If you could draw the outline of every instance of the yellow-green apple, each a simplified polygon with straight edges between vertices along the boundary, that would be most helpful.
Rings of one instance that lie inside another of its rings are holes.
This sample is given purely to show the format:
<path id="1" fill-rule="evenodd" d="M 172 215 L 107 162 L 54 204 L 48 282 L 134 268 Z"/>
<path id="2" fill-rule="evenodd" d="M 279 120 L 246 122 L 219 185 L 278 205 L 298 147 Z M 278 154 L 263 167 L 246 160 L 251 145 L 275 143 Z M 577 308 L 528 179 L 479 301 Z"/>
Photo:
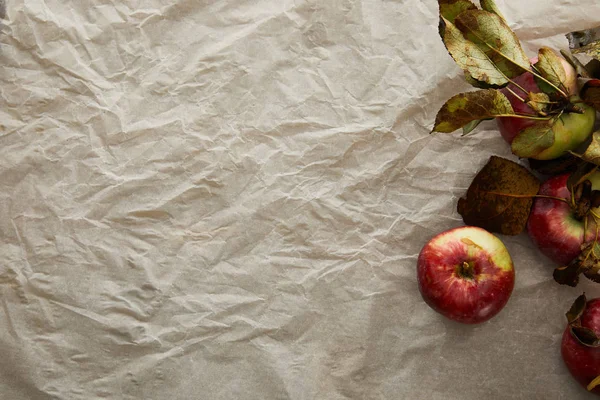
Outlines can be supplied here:
<path id="1" fill-rule="evenodd" d="M 500 239 L 482 228 L 467 226 L 463 226 L 435 235 L 422 249 L 417 260 L 417 274 L 419 290 L 426 303 L 437 312 L 454 321 L 469 324 L 481 323 L 490 319 L 500 312 L 507 303 L 514 287 L 515 274 L 512 260 L 508 251 Z"/>
<path id="2" fill-rule="evenodd" d="M 569 97 L 569 101 L 576 106 L 583 113 L 564 111 L 558 118 L 551 128 L 554 135 L 554 141 L 552 145 L 531 158 L 542 160 L 548 160 L 557 158 L 579 147 L 592 133 L 596 117 L 595 109 L 583 103 L 579 97 L 579 91 L 577 83 L 577 72 L 566 60 L 560 58 L 562 66 L 565 70 L 566 82 L 563 89 Z M 513 83 L 500 90 L 509 100 L 516 114 L 537 115 L 535 111 L 522 99 L 527 96 L 521 89 L 533 93 L 540 93 L 541 91 L 532 73 L 526 72 L 513 79 Z M 500 117 L 496 119 L 502 137 L 509 143 L 521 132 L 527 128 L 548 122 L 533 119 L 514 117 Z M 531 64 L 535 64 L 538 59 L 533 59 Z M 519 94 L 518 98 L 515 94 Z"/>

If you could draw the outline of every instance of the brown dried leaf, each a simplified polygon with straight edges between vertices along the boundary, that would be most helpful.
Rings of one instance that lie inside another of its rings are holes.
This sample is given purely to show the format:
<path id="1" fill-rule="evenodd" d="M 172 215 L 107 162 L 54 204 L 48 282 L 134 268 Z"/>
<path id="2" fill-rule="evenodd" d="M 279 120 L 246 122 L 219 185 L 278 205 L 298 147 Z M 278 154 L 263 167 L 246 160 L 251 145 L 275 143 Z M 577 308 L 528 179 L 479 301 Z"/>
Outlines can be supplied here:
<path id="1" fill-rule="evenodd" d="M 577 72 L 578 76 L 585 78 L 592 78 L 591 72 L 582 64 L 580 60 L 576 58 L 573 54 L 564 50 L 559 51 L 563 57 L 573 66 Z"/>
<path id="2" fill-rule="evenodd" d="M 600 40 L 597 40 L 586 45 L 572 50 L 573 54 L 585 54 L 595 59 L 596 59 L 600 60 Z"/>
<path id="3" fill-rule="evenodd" d="M 586 82 L 583 86 L 581 90 L 581 97 L 584 102 L 594 108 L 598 111 L 600 111 L 600 79 L 593 79 Z"/>
<path id="4" fill-rule="evenodd" d="M 584 272 L 584 276 L 590 280 L 596 283 L 600 283 L 600 275 L 597 269 L 589 269 L 591 270 L 587 270 Z"/>
<path id="5" fill-rule="evenodd" d="M 591 141 L 586 149 L 583 154 L 579 155 L 578 156 L 585 161 L 596 166 L 600 166 L 600 131 L 592 133 Z"/>
<path id="6" fill-rule="evenodd" d="M 579 282 L 579 276 L 581 272 L 580 268 L 580 264 L 576 263 L 572 263 L 567 266 L 561 266 L 554 269 L 553 276 L 554 280 L 561 285 L 565 285 L 573 287 L 577 286 Z"/>
<path id="7" fill-rule="evenodd" d="M 571 326 L 571 333 L 579 342 L 587 347 L 600 347 L 600 340 L 594 331 L 588 328 L 583 327 L 579 326 Z"/>
<path id="8" fill-rule="evenodd" d="M 522 232 L 526 225 L 533 199 L 532 197 L 538 193 L 540 181 L 524 167 L 512 161 L 496 156 L 492 156 L 487 163 L 475 177 L 468 190 L 465 198 L 459 199 L 457 207 L 458 212 L 463 218 L 465 224 L 483 228 L 491 232 L 495 232 L 507 235 L 516 235 Z"/>
<path id="9" fill-rule="evenodd" d="M 569 43 L 569 48 L 572 50 L 580 48 L 600 39 L 600 26 L 595 28 L 589 29 L 581 31 L 577 31 L 571 32 L 566 35 Z"/>
<path id="10" fill-rule="evenodd" d="M 585 66 L 586 71 L 587 71 L 591 78 L 600 79 L 600 60 L 596 59 L 591 59 Z"/>
<path id="11" fill-rule="evenodd" d="M 588 178 L 591 174 L 595 172 L 598 167 L 592 163 L 586 162 L 581 161 L 577 166 L 576 170 L 570 175 L 567 181 L 567 187 L 571 193 L 575 188 Z"/>
<path id="12" fill-rule="evenodd" d="M 587 302 L 586 298 L 585 293 L 577 298 L 572 305 L 570 309 L 566 314 L 567 319 L 569 324 L 571 324 L 578 320 L 582 315 L 586 308 Z"/>
<path id="13" fill-rule="evenodd" d="M 581 253 L 567 266 L 562 266 L 555 269 L 553 276 L 555 281 L 560 284 L 576 287 L 579 282 L 579 277 L 582 273 L 589 279 L 595 282 L 600 282 L 597 278 L 598 273 L 600 270 L 600 260 L 598 256 L 600 255 L 600 245 L 594 242 L 583 243 Z"/>
<path id="14" fill-rule="evenodd" d="M 529 167 L 534 171 L 542 175 L 553 176 L 575 171 L 580 164 L 588 164 L 583 162 L 577 157 L 569 153 L 556 159 L 546 160 L 528 159 Z"/>

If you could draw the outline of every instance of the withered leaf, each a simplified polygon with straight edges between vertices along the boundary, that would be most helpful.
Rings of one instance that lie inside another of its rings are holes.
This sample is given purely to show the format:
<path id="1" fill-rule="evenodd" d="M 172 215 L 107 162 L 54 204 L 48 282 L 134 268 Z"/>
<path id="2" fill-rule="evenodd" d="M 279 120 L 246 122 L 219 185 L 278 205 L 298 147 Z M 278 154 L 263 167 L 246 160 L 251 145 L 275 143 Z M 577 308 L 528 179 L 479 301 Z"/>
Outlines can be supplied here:
<path id="1" fill-rule="evenodd" d="M 568 285 L 566 286 L 576 287 L 579 282 L 579 276 L 581 273 L 580 265 L 576 263 L 574 264 L 572 263 L 567 266 L 561 266 L 554 269 L 553 276 L 554 280 L 558 283 L 562 285 Z"/>
<path id="2" fill-rule="evenodd" d="M 585 310 L 587 305 L 587 300 L 584 292 L 575 300 L 570 309 L 566 314 L 567 319 L 569 324 L 571 324 L 580 318 Z"/>
<path id="3" fill-rule="evenodd" d="M 544 115 L 549 106 L 550 98 L 547 94 L 542 92 L 538 93 L 530 92 L 528 95 L 527 105 L 539 114 Z"/>
<path id="4" fill-rule="evenodd" d="M 600 111 L 600 79 L 593 79 L 586 82 L 583 86 L 581 90 L 581 97 L 584 102 L 599 111 Z"/>
<path id="5" fill-rule="evenodd" d="M 496 4 L 494 0 L 480 0 L 480 4 L 482 9 L 493 13 L 497 15 L 503 19 L 504 20 L 505 19 Z"/>
<path id="6" fill-rule="evenodd" d="M 521 74 L 530 68 L 529 59 L 523 50 L 517 37 L 506 23 L 503 18 L 496 14 L 485 10 L 467 10 L 458 15 L 455 21 L 456 26 L 464 35 L 466 39 L 478 46 L 487 56 L 498 69 L 507 77 L 512 78 Z"/>
<path id="7" fill-rule="evenodd" d="M 575 31 L 571 32 L 566 35 L 569 43 L 569 48 L 572 50 L 580 48 L 600 39 L 600 27 L 579 31 Z"/>
<path id="8" fill-rule="evenodd" d="M 488 85 L 491 87 L 501 87 L 510 83 L 505 75 L 488 57 L 482 50 L 473 43 L 466 39 L 453 23 L 443 16 L 440 16 L 439 33 L 446 48 L 459 67 L 464 71 L 468 82 L 477 87 Z"/>
<path id="9" fill-rule="evenodd" d="M 576 187 L 588 178 L 591 174 L 595 172 L 598 167 L 592 163 L 586 162 L 579 162 L 575 171 L 572 172 L 567 180 L 567 187 L 571 193 Z"/>
<path id="10" fill-rule="evenodd" d="M 439 7 L 440 11 L 440 15 L 452 23 L 454 23 L 455 19 L 458 15 L 464 11 L 469 10 L 478 9 L 470 0 L 438 0 Z"/>
<path id="11" fill-rule="evenodd" d="M 539 174 L 551 176 L 558 175 L 563 173 L 572 172 L 576 170 L 580 164 L 588 164 L 583 162 L 577 157 L 569 153 L 558 158 L 550 160 L 546 160 L 528 159 L 529 167 L 534 171 L 538 172 Z"/>
<path id="12" fill-rule="evenodd" d="M 600 131 L 595 131 L 592 135 L 590 143 L 582 155 L 578 155 L 581 159 L 587 162 L 595 165 L 600 167 Z"/>
<path id="13" fill-rule="evenodd" d="M 586 45 L 572 50 L 573 54 L 584 54 L 596 59 L 600 60 L 600 40 L 597 40 Z"/>
<path id="14" fill-rule="evenodd" d="M 566 35 L 569 42 L 569 48 L 573 54 L 584 54 L 600 61 L 600 27 L 590 29 L 581 31 L 570 32 L 570 33 Z"/>
<path id="15" fill-rule="evenodd" d="M 458 212 L 462 217 L 465 224 L 480 227 L 489 231 L 509 235 L 516 235 L 522 232 L 525 228 L 533 200 L 532 196 L 537 195 L 540 185 L 539 180 L 524 167 L 512 161 L 496 156 L 492 156 L 484 167 L 478 172 L 467 191 L 466 197 L 459 199 L 457 207 Z"/>
<path id="16" fill-rule="evenodd" d="M 590 280 L 596 283 L 600 283 L 600 275 L 598 271 L 598 268 L 594 268 L 596 269 L 591 269 L 587 270 L 584 272 L 584 276 Z"/>
<path id="17" fill-rule="evenodd" d="M 584 180 L 580 185 L 576 186 L 574 191 L 575 205 L 572 209 L 574 218 L 581 221 L 587 216 L 591 208 L 591 204 L 592 184 L 590 180 Z"/>
<path id="18" fill-rule="evenodd" d="M 590 78 L 593 78 L 600 79 L 600 60 L 596 59 L 591 59 L 585 66 L 586 71 L 590 74 Z"/>
<path id="19" fill-rule="evenodd" d="M 470 75 L 468 71 L 464 71 L 464 76 L 467 83 L 476 88 L 483 89 L 496 88 L 504 86 L 504 84 L 502 85 L 492 85 L 482 81 L 479 81 L 474 78 Z"/>
<path id="20" fill-rule="evenodd" d="M 591 78 L 592 76 L 590 72 L 573 54 L 564 50 L 559 51 L 563 57 L 573 66 L 577 72 L 578 76 L 585 78 Z"/>
<path id="21" fill-rule="evenodd" d="M 587 277 L 590 275 L 597 274 L 600 269 L 600 260 L 598 257 L 600 254 L 600 245 L 594 242 L 583 243 L 581 253 L 567 266 L 562 266 L 555 269 L 553 275 L 555 281 L 560 284 L 576 287 L 579 282 L 579 277 L 582 273 Z"/>
<path id="22" fill-rule="evenodd" d="M 454 96 L 447 101 L 442 107 L 437 114 L 434 127 L 433 132 L 451 133 L 473 121 L 501 116 L 508 116 L 515 115 L 509 100 L 504 94 L 497 90 L 489 89 L 479 90 L 479 91 L 463 93 Z"/>
<path id="23" fill-rule="evenodd" d="M 567 80 L 567 74 L 561 62 L 560 56 L 553 50 L 547 47 L 541 47 L 538 52 L 538 61 L 535 65 L 535 68 L 541 76 L 545 78 L 548 82 L 535 77 L 536 82 L 538 86 L 543 92 L 551 94 L 556 93 L 558 88 L 568 95 Z"/>
<path id="24" fill-rule="evenodd" d="M 520 157 L 527 158 L 531 158 L 536 156 L 553 145 L 555 141 L 555 135 L 550 122 L 546 123 L 539 123 L 526 128 L 515 137 L 511 144 L 511 149 L 514 154 Z"/>
<path id="25" fill-rule="evenodd" d="M 600 340 L 594 331 L 588 328 L 583 327 L 579 326 L 571 326 L 571 332 L 575 339 L 576 339 L 582 344 L 588 347 L 600 347 Z"/>

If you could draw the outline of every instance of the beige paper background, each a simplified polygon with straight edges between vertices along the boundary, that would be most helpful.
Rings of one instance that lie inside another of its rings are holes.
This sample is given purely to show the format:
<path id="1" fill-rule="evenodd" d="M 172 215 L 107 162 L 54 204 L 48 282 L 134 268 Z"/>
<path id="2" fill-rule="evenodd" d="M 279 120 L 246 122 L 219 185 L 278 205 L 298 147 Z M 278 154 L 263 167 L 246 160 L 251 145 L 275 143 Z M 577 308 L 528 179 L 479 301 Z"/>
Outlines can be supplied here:
<path id="1" fill-rule="evenodd" d="M 423 304 L 416 287 L 415 260 L 422 245 L 437 232 L 463 224 L 454 205 L 490 154 L 512 157 L 491 123 L 484 124 L 473 137 L 429 134 L 437 109 L 455 92 L 469 90 L 437 34 L 437 2 L 416 0 L 8 0 L 4 31 L 0 39 L 0 389 L 2 399 L 242 399 L 255 400 L 370 399 L 587 399 L 562 365 L 558 349 L 568 306 L 584 289 L 591 298 L 600 290 L 587 282 L 577 289 L 560 287 L 551 280 L 552 264 L 536 252 L 526 235 L 503 238 L 516 263 L 517 283 L 512 299 L 500 315 L 482 326 L 466 327 L 446 321 Z M 566 49 L 565 33 L 596 26 L 600 5 L 596 0 L 497 1 L 531 56 L 543 44 Z"/>

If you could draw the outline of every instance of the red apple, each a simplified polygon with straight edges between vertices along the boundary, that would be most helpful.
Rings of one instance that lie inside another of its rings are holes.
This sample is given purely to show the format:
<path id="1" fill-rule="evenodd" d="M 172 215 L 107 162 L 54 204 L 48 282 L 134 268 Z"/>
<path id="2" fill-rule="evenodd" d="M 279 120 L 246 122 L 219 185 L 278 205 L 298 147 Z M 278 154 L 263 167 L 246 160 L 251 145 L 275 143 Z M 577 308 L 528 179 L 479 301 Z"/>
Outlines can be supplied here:
<path id="1" fill-rule="evenodd" d="M 597 347 L 597 339 L 600 334 L 600 298 L 596 298 L 588 301 L 582 295 L 575 303 L 571 310 L 567 315 L 569 318 L 569 313 L 573 313 L 573 320 L 571 320 L 564 331 L 561 344 L 561 355 L 563 360 L 571 374 L 581 385 L 596 395 L 600 395 L 600 363 L 600 348 Z M 579 300 L 581 305 L 577 306 Z M 592 330 L 586 332 L 585 329 Z M 585 330 L 578 330 L 582 328 Z"/>
<path id="2" fill-rule="evenodd" d="M 570 174 L 566 173 L 550 178 L 542 184 L 538 193 L 540 195 L 554 197 L 567 200 L 567 202 L 548 198 L 539 197 L 534 199 L 527 225 L 527 230 L 530 237 L 539 250 L 557 264 L 566 266 L 579 255 L 585 237 L 586 243 L 595 239 L 595 224 L 591 218 L 587 218 L 587 234 L 585 231 L 586 225 L 583 218 L 577 218 L 571 197 L 571 193 L 566 185 Z M 592 190 L 600 189 L 600 174 L 594 173 L 588 178 L 592 184 Z"/>
<path id="3" fill-rule="evenodd" d="M 502 241 L 487 231 L 478 227 L 462 226 L 439 234 L 433 238 L 422 248 L 417 261 L 417 274 L 420 293 L 427 304 L 437 312 L 452 320 L 468 324 L 480 323 L 489 320 L 504 308 L 513 290 L 515 277 L 512 260 Z"/>
<path id="4" fill-rule="evenodd" d="M 532 158 L 543 160 L 555 159 L 563 155 L 568 151 L 574 150 L 584 142 L 593 131 L 596 115 L 595 109 L 584 104 L 578 96 L 579 90 L 577 84 L 577 74 L 574 68 L 565 60 L 561 58 L 561 63 L 565 71 L 567 78 L 566 88 L 570 97 L 571 102 L 576 103 L 584 112 L 583 114 L 568 112 L 563 113 L 553 127 L 555 141 L 553 145 Z M 518 88 L 517 84 L 529 92 L 537 93 L 541 92 L 533 76 L 529 71 L 513 79 L 517 85 L 511 83 L 501 91 L 509 100 L 515 112 L 521 114 L 528 114 L 535 115 L 536 112 L 507 89 L 508 88 L 522 97 L 527 96 Z M 517 135 L 526 128 L 538 124 L 544 124 L 544 121 L 512 117 L 499 117 L 497 123 L 502 137 L 510 144 Z M 532 63 L 537 62 L 533 58 Z"/>

